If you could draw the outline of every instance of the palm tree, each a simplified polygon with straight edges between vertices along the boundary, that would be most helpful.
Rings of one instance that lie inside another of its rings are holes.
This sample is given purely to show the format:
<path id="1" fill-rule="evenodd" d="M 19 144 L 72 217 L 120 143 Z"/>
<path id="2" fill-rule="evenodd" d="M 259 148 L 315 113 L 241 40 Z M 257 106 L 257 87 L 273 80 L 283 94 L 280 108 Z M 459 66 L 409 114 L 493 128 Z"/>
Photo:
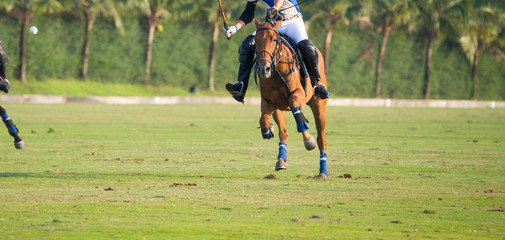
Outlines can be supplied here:
<path id="1" fill-rule="evenodd" d="M 82 52 L 82 65 L 81 78 L 86 80 L 88 72 L 88 66 L 90 47 L 90 37 L 96 17 L 100 16 L 105 17 L 111 17 L 114 19 L 115 25 L 123 35 L 124 30 L 121 18 L 118 12 L 118 6 L 117 6 L 120 2 L 112 0 L 71 0 L 72 5 L 74 9 L 78 9 L 83 15 L 86 21 L 85 28 L 84 42 Z"/>
<path id="2" fill-rule="evenodd" d="M 149 83 L 151 70 L 152 52 L 154 37 L 156 28 L 160 22 L 164 17 L 169 17 L 172 15 L 171 11 L 174 7 L 177 2 L 176 0 L 141 0 L 139 1 L 134 1 L 138 5 L 141 12 L 147 18 L 148 26 L 148 35 L 146 48 L 145 63 L 145 71 L 144 84 L 146 85 Z"/>
<path id="3" fill-rule="evenodd" d="M 216 55 L 217 45 L 219 37 L 219 33 L 223 22 L 221 11 L 218 5 L 218 1 L 201 0 L 198 4 L 199 8 L 195 13 L 195 17 L 202 18 L 212 26 L 211 41 L 209 52 L 209 91 L 215 91 L 214 82 L 214 77 L 216 62 Z M 244 3 L 240 2 L 228 0 L 222 0 L 223 6 L 224 14 L 228 16 L 230 15 L 231 11 L 236 9 Z"/>
<path id="4" fill-rule="evenodd" d="M 325 70 L 328 71 L 329 62 L 330 56 L 330 48 L 332 39 L 333 31 L 338 22 L 341 20 L 348 24 L 349 21 L 346 16 L 347 9 L 351 6 L 351 2 L 348 0 L 317 0 L 310 5 L 315 12 L 310 19 L 311 25 L 319 20 L 324 20 L 326 28 L 325 40 L 323 50 L 323 55 L 325 63 Z"/>
<path id="5" fill-rule="evenodd" d="M 33 18 L 35 13 L 52 13 L 61 8 L 60 2 L 56 0 L 2 0 L 2 5 L 6 8 L 8 12 L 6 16 L 16 18 L 21 20 L 20 39 L 20 52 L 19 54 L 20 58 L 19 71 L 18 76 L 21 82 L 26 82 L 26 34 L 27 28 L 30 22 Z"/>
<path id="6" fill-rule="evenodd" d="M 376 73 L 376 86 L 375 97 L 378 98 L 380 97 L 382 74 L 382 65 L 389 36 L 394 27 L 402 25 L 407 25 L 411 24 L 414 17 L 415 12 L 412 6 L 411 0 L 374 0 L 374 11 L 371 16 L 371 21 L 377 25 L 380 33 L 381 33 L 381 41 L 379 49 L 379 53 L 377 58 Z"/>
<path id="7" fill-rule="evenodd" d="M 455 35 L 454 32 L 457 24 L 463 22 L 469 8 L 471 8 L 471 0 L 414 0 L 420 11 L 420 22 L 426 33 L 428 40 L 426 51 L 425 73 L 424 78 L 424 88 L 423 92 L 425 99 L 429 98 L 430 77 L 431 67 L 431 60 L 433 52 L 433 46 L 435 39 L 441 35 L 441 32 L 446 32 Z"/>
<path id="8" fill-rule="evenodd" d="M 483 50 L 492 50 L 499 54 L 503 55 L 498 46 L 499 44 L 499 34 L 505 25 L 500 25 L 500 15 L 499 11 L 496 7 L 486 6 L 481 6 L 470 11 L 469 21 L 465 28 L 465 33 L 460 39 L 460 44 L 470 60 L 472 64 L 472 79 L 473 83 L 472 92 L 472 99 L 476 99 L 477 91 L 477 71 L 480 55 Z"/>

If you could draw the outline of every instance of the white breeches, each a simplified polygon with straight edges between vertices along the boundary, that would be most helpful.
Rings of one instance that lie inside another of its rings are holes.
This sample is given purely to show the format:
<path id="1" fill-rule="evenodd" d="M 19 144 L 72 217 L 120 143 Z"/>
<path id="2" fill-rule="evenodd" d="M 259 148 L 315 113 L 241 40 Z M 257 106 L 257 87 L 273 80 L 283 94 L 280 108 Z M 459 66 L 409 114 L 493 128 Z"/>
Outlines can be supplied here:
<path id="1" fill-rule="evenodd" d="M 282 33 L 287 35 L 290 38 L 297 44 L 303 40 L 308 39 L 308 36 L 305 27 L 304 22 L 302 17 L 298 17 L 291 20 L 282 22 L 278 29 L 278 31 Z M 256 34 L 256 30 L 253 34 L 254 35 Z"/>

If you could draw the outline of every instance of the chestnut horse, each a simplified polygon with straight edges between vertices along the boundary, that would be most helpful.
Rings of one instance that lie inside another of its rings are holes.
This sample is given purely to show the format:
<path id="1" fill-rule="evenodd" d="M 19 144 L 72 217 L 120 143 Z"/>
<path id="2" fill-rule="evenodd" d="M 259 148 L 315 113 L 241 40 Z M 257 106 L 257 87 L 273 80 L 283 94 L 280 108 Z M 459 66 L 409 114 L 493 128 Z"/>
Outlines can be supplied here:
<path id="1" fill-rule="evenodd" d="M 24 148 L 25 144 L 18 135 L 18 130 L 8 115 L 5 109 L 0 105 L 0 115 L 2 119 L 8 130 L 8 133 L 14 138 L 14 142 L 15 148 L 20 149 Z M 5 66 L 8 60 L 8 58 L 5 53 L 1 45 L 2 43 L 0 40 L 0 90 L 6 93 L 10 92 L 10 85 L 5 75 Z"/>
<path id="2" fill-rule="evenodd" d="M 272 24 L 267 22 L 261 25 L 256 18 L 256 34 L 255 38 L 257 59 L 258 59 L 257 69 L 260 80 L 261 104 L 261 117 L 259 121 L 262 134 L 264 139 L 269 139 L 273 137 L 273 126 L 269 122 L 269 118 L 273 113 L 273 117 L 279 128 L 278 132 L 280 141 L 279 146 L 279 152 L 275 169 L 277 171 L 286 169 L 287 153 L 286 149 L 288 140 L 288 136 L 285 123 L 285 111 L 292 110 L 297 125 L 297 129 L 302 135 L 306 150 L 313 150 L 316 146 L 316 142 L 312 136 L 308 133 L 308 122 L 302 112 L 305 104 L 309 105 L 314 116 L 317 132 L 317 142 L 320 152 L 320 161 L 319 178 L 327 178 L 328 174 L 326 164 L 326 136 L 325 132 L 326 118 L 326 107 L 327 99 L 317 99 L 313 92 L 313 87 L 308 77 L 302 81 L 300 71 L 300 63 L 294 55 L 289 46 L 285 43 L 277 30 L 282 21 Z M 319 68 L 321 76 L 321 83 L 327 86 L 326 77 L 324 73 L 324 61 L 321 54 L 318 49 L 319 61 Z M 305 86 L 301 85 L 305 82 Z"/>

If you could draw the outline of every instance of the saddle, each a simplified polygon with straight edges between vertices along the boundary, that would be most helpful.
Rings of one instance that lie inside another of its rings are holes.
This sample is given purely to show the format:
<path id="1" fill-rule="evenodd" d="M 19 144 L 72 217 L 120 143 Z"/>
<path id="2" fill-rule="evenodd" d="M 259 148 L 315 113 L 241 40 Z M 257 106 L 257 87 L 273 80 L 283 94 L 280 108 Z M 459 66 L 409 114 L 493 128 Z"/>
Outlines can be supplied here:
<path id="1" fill-rule="evenodd" d="M 281 39 L 282 42 L 288 46 L 292 53 L 294 58 L 298 61 L 299 65 L 301 81 L 302 81 L 302 86 L 306 87 L 305 86 L 305 81 L 309 76 L 307 68 L 303 60 L 303 59 L 302 55 L 297 46 L 295 42 L 285 34 L 279 32 Z"/>

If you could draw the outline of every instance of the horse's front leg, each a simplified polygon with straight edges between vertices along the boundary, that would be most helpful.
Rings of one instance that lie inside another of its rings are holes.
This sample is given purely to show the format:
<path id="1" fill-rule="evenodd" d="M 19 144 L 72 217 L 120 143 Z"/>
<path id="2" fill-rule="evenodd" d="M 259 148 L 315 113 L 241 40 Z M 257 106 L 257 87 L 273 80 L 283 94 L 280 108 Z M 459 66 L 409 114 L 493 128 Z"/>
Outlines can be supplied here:
<path id="1" fill-rule="evenodd" d="M 278 126 L 279 132 L 279 151 L 277 159 L 278 159 L 275 168 L 276 171 L 283 170 L 285 170 L 287 166 L 286 164 L 287 158 L 287 149 L 288 135 L 285 123 L 285 112 L 277 109 L 274 112 L 273 117 Z"/>
<path id="2" fill-rule="evenodd" d="M 318 135 L 317 136 L 317 141 L 320 152 L 320 164 L 319 177 L 324 178 L 328 178 L 328 173 L 326 161 L 327 160 L 326 147 L 326 136 L 325 132 L 326 120 L 326 105 L 327 99 L 315 100 L 317 99 L 313 98 L 308 103 L 312 110 L 315 120 L 316 127 Z"/>
<path id="3" fill-rule="evenodd" d="M 304 143 L 306 150 L 313 150 L 316 146 L 316 142 L 314 138 L 308 133 L 308 121 L 303 114 L 302 109 L 305 102 L 303 91 L 299 91 L 294 93 L 294 94 L 290 96 L 290 103 L 291 109 L 297 125 L 297 131 L 302 133 Z"/>
<path id="4" fill-rule="evenodd" d="M 25 147 L 25 143 L 22 140 L 18 135 L 19 131 L 13 123 L 9 116 L 4 108 L 0 106 L 0 114 L 3 121 L 7 128 L 9 133 L 14 139 L 14 144 L 17 149 L 21 149 Z"/>
<path id="5" fill-rule="evenodd" d="M 261 103 L 261 116 L 259 122 L 263 139 L 270 139 L 274 137 L 273 130 L 273 125 L 270 125 L 269 120 L 270 115 L 272 115 L 274 108 L 264 100 L 262 100 Z"/>

